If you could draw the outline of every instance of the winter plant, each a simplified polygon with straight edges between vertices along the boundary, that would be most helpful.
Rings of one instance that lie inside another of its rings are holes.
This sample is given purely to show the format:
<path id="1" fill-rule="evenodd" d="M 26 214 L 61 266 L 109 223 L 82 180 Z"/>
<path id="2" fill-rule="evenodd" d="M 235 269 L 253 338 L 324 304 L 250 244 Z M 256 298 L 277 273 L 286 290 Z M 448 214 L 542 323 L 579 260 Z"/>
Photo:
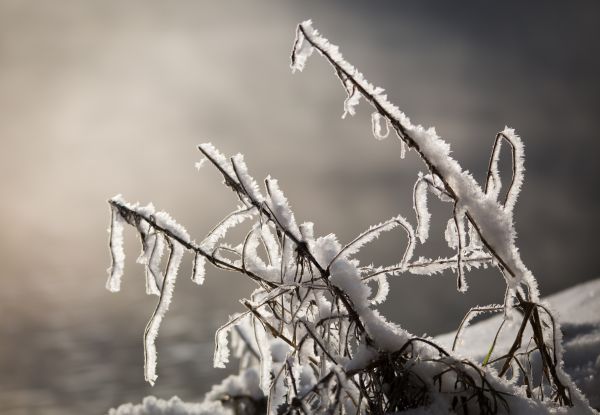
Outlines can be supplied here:
<path id="1" fill-rule="evenodd" d="M 513 213 L 524 177 L 524 144 L 510 127 L 495 135 L 486 181 L 481 185 L 450 156 L 450 147 L 432 129 L 413 124 L 405 114 L 388 101 L 383 89 L 373 85 L 306 21 L 298 26 L 291 56 L 291 70 L 300 72 L 315 50 L 330 63 L 346 91 L 343 115 L 352 114 L 362 98 L 372 107 L 372 133 L 379 140 L 395 133 L 400 142 L 402 157 L 406 149 L 416 152 L 426 167 L 418 176 L 413 191 L 416 225 L 401 215 L 369 228 L 348 243 L 342 245 L 334 235 L 314 236 L 312 223 L 298 223 L 276 179 L 267 176 L 262 189 L 250 174 L 241 154 L 228 158 L 208 142 L 197 147 L 224 178 L 224 182 L 238 197 L 240 204 L 198 243 L 167 214 L 147 205 L 130 204 L 119 196 L 111 199 L 110 251 L 113 259 L 106 288 L 118 292 L 124 267 L 123 232 L 125 223 L 137 229 L 143 249 L 137 261 L 145 266 L 147 293 L 158 296 L 158 303 L 144 331 L 145 379 L 153 385 L 156 380 L 157 355 L 155 341 L 171 299 L 180 263 L 186 251 L 194 255 L 192 281 L 203 284 L 207 262 L 216 267 L 241 274 L 255 282 L 256 289 L 240 302 L 246 308 L 217 330 L 215 338 L 214 367 L 224 367 L 232 353 L 240 362 L 240 372 L 214 387 L 203 403 L 187 407 L 190 413 L 283 414 L 387 414 L 419 407 L 441 413 L 453 411 L 461 414 L 587 410 L 587 403 L 563 369 L 560 328 L 549 308 L 540 302 L 536 279 L 522 261 L 516 242 Z M 467 291 L 466 273 L 473 267 L 496 267 L 507 285 L 503 303 L 472 308 L 459 325 L 452 350 L 446 350 L 430 338 L 416 336 L 385 319 L 372 307 L 385 301 L 389 291 L 388 278 L 409 274 L 455 273 L 458 291 Z M 454 351 L 461 332 L 476 314 L 500 313 L 504 316 L 483 363 L 463 358 Z M 430 194 L 447 203 L 452 214 L 445 232 L 446 243 L 457 253 L 449 258 L 414 258 L 415 246 L 428 240 L 430 216 L 427 199 Z M 354 256 L 369 242 L 397 228 L 406 234 L 406 246 L 398 263 L 389 267 L 363 266 Z M 512 176 L 504 193 L 498 168 L 502 145 L 511 146 Z M 248 223 L 249 232 L 239 244 L 224 242 L 229 229 Z M 509 350 L 496 349 L 499 336 L 512 336 Z M 517 330 L 502 330 L 508 320 L 516 323 Z"/>

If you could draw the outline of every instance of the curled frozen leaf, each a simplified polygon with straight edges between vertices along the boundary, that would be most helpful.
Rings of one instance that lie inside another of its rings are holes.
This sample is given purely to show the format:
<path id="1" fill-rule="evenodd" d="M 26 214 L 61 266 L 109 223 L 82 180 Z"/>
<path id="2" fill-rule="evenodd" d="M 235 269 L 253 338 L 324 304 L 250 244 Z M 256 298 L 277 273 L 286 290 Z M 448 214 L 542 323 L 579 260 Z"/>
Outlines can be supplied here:
<path id="1" fill-rule="evenodd" d="M 372 112 L 372 132 L 375 138 L 379 140 L 382 140 L 388 137 L 390 131 L 388 123 L 386 118 L 381 116 L 380 112 Z M 385 126 L 385 131 L 384 133 L 381 124 L 383 122 Z M 401 158 L 404 158 L 403 154 Z"/>

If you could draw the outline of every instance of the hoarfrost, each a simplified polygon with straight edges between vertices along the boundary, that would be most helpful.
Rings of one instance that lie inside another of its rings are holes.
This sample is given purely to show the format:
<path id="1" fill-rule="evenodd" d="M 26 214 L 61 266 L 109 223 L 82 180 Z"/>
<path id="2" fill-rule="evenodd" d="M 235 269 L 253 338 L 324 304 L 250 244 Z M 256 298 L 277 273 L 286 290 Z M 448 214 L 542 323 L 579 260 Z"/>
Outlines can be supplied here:
<path id="1" fill-rule="evenodd" d="M 313 243 L 314 241 L 314 224 L 311 222 L 305 222 L 300 225 L 300 231 L 302 238 L 302 240 L 309 243 Z"/>
<path id="2" fill-rule="evenodd" d="M 125 253 L 123 247 L 123 233 L 124 227 L 123 225 L 125 221 L 116 207 L 111 206 L 111 223 L 109 231 L 109 246 L 111 254 L 111 267 L 108 269 L 109 277 L 106 284 L 107 289 L 112 292 L 118 292 L 120 289 L 121 281 L 124 270 Z M 115 199 L 120 198 L 120 195 L 114 198 Z"/>
<path id="3" fill-rule="evenodd" d="M 390 286 L 385 273 L 383 273 L 373 277 L 377 284 L 377 291 L 375 295 L 371 299 L 371 304 L 377 305 L 382 303 L 386 300 L 389 293 Z"/>
<path id="4" fill-rule="evenodd" d="M 402 217 L 395 217 L 385 222 L 369 227 L 369 229 L 358 236 L 341 250 L 331 262 L 333 262 L 339 259 L 344 259 L 350 257 L 358 252 L 363 246 L 379 237 L 383 232 L 387 232 L 395 228 L 400 225 L 403 225 Z"/>
<path id="5" fill-rule="evenodd" d="M 388 137 L 390 131 L 388 121 L 378 112 L 372 112 L 372 132 L 374 137 L 379 140 L 382 140 Z M 381 121 L 382 119 L 385 124 L 386 129 L 385 133 L 382 133 Z M 401 158 L 404 158 L 404 155 L 402 153 Z"/>
<path id="6" fill-rule="evenodd" d="M 501 177 L 498 164 L 501 152 L 502 145 L 502 141 L 498 137 L 493 148 L 490 160 L 488 176 L 486 180 L 486 194 L 490 195 L 493 199 L 497 199 L 502 187 Z"/>
<path id="7" fill-rule="evenodd" d="M 202 254 L 196 253 L 194 257 L 194 260 L 192 274 L 192 281 L 199 285 L 203 285 L 205 278 L 205 273 L 206 259 Z"/>
<path id="8" fill-rule="evenodd" d="M 278 267 L 281 265 L 280 248 L 269 226 L 263 224 L 260 229 L 261 231 L 261 237 L 268 255 L 270 263 L 273 267 Z"/>
<path id="9" fill-rule="evenodd" d="M 145 266 L 146 293 L 150 295 L 160 295 L 160 288 L 162 285 L 163 277 L 160 268 L 160 264 L 164 249 L 164 240 L 161 233 L 159 234 L 151 227 L 149 222 L 140 219 L 136 224 L 137 229 L 139 233 L 142 249 L 140 254 L 136 262 Z M 148 217 L 154 214 L 155 210 L 153 204 L 149 204 L 145 207 L 137 208 L 137 212 Z"/>
<path id="10" fill-rule="evenodd" d="M 169 240 L 171 249 L 166 271 L 165 278 L 158 304 L 150 320 L 147 325 L 144 333 L 145 373 L 145 378 L 152 386 L 155 382 L 157 377 L 156 371 L 157 355 L 155 342 L 159 331 L 160 326 L 165 314 L 168 310 L 172 297 L 175 282 L 184 251 L 183 246 L 178 242 Z"/>
<path id="11" fill-rule="evenodd" d="M 425 128 L 420 125 L 414 125 L 402 111 L 388 100 L 386 95 L 382 94 L 383 90 L 368 82 L 356 68 L 344 59 L 336 46 L 331 43 L 312 28 L 312 22 L 306 21 L 299 25 L 299 30 L 312 45 L 331 63 L 340 79 L 345 83 L 349 80 L 365 94 L 372 96 L 372 103 L 384 117 L 392 123 L 396 123 L 402 127 L 397 133 L 409 146 L 414 147 L 425 162 L 442 181 L 449 190 L 456 203 L 460 202 L 470 218 L 478 224 L 483 243 L 492 250 L 506 270 L 505 278 L 509 287 L 515 287 L 521 283 L 527 284 L 534 300 L 539 297 L 533 277 L 522 261 L 515 243 L 516 233 L 513 226 L 510 205 L 507 200 L 507 210 L 497 202 L 486 195 L 470 174 L 462 169 L 456 160 L 450 156 L 450 146 L 437 135 L 435 128 Z M 426 236 L 425 229 L 420 227 L 419 237 Z M 505 129 L 506 135 L 512 138 L 513 131 Z M 516 166 L 523 159 L 519 156 L 516 160 Z M 516 196 L 508 199 L 515 200 Z"/>
<path id="12" fill-rule="evenodd" d="M 450 218 L 447 223 L 444 235 L 445 235 L 445 239 L 448 245 L 452 249 L 457 249 L 459 244 L 458 239 L 458 232 L 454 218 Z"/>
<path id="13" fill-rule="evenodd" d="M 249 197 L 255 201 L 261 203 L 264 199 L 256 182 L 252 176 L 248 172 L 248 168 L 244 161 L 243 155 L 237 153 L 232 159 L 232 165 L 240 184 Z"/>
<path id="14" fill-rule="evenodd" d="M 464 293 L 469 289 L 465 279 L 464 269 L 464 256 L 466 240 L 465 221 L 466 217 L 465 210 L 457 205 L 454 210 L 454 220 L 456 232 L 457 252 L 457 263 L 456 267 L 457 273 L 457 290 Z"/>
<path id="15" fill-rule="evenodd" d="M 507 127 L 501 132 L 507 139 L 511 145 L 513 150 L 513 177 L 511 186 L 507 194 L 505 203 L 504 204 L 505 209 L 511 216 L 524 180 L 524 146 L 520 137 L 516 134 L 514 129 Z"/>
<path id="16" fill-rule="evenodd" d="M 286 402 L 286 398 L 288 394 L 287 388 L 285 384 L 285 377 L 281 375 L 283 374 L 284 365 L 276 365 L 280 367 L 278 374 L 273 381 L 268 394 L 268 415 L 276 415 L 280 413 L 278 409 L 282 405 Z"/>
<path id="17" fill-rule="evenodd" d="M 156 336 L 170 303 L 179 265 L 185 248 L 194 254 L 193 281 L 203 283 L 206 263 L 248 275 L 258 286 L 249 299 L 240 300 L 248 311 L 235 315 L 215 333 L 214 366 L 225 367 L 232 351 L 241 361 L 239 375 L 229 377 L 208 394 L 205 402 L 230 400 L 237 410 L 237 399 L 245 399 L 272 414 L 288 411 L 358 413 L 387 403 L 368 397 L 390 387 L 388 383 L 375 390 L 363 384 L 365 373 L 375 385 L 379 365 L 403 363 L 402 370 L 419 378 L 427 390 L 428 410 L 446 409 L 469 391 L 456 389 L 462 372 L 489 385 L 466 385 L 485 396 L 515 395 L 509 409 L 533 408 L 545 412 L 549 408 L 545 403 L 524 399 L 525 392 L 485 365 L 481 366 L 444 351 L 428 336 L 416 337 L 384 318 L 373 306 L 384 302 L 389 292 L 388 276 L 406 273 L 430 275 L 449 270 L 458 273 L 458 291 L 466 290 L 465 271 L 494 264 L 503 272 L 507 285 L 505 304 L 472 308 L 459 327 L 453 350 L 463 330 L 477 313 L 505 310 L 505 318 L 519 307 L 540 307 L 538 320 L 522 320 L 541 332 L 535 339 L 538 349 L 549 348 L 556 362 L 550 366 L 556 393 L 560 393 L 561 382 L 568 386 L 565 401 L 569 405 L 572 384 L 562 367 L 561 336 L 549 330 L 557 327 L 546 304 L 538 304 L 536 281 L 522 262 L 514 241 L 513 210 L 523 179 L 523 146 L 519 137 L 508 127 L 496 136 L 484 190 L 450 155 L 450 146 L 437 135 L 435 129 L 412 124 L 409 118 L 388 100 L 383 89 L 370 84 L 361 73 L 343 58 L 337 46 L 322 38 L 308 20 L 299 25 L 292 53 L 292 70 L 302 70 L 314 48 L 332 64 L 347 93 L 343 113 L 353 115 L 361 96 L 377 110 L 372 116 L 372 132 L 376 139 L 384 139 L 392 128 L 402 142 L 402 158 L 406 146 L 415 150 L 425 163 L 429 174 L 419 174 L 413 190 L 413 202 L 417 220 L 416 230 L 401 215 L 371 227 L 342 248 L 333 234 L 315 238 L 312 222 L 298 226 L 288 202 L 275 179 L 267 178 L 265 196 L 249 173 L 241 154 L 228 159 L 209 143 L 198 146 L 208 160 L 224 175 L 225 184 L 232 188 L 243 204 L 219 223 L 198 246 L 183 228 L 164 212 L 154 213 L 154 208 L 128 204 L 118 197 L 111 200 L 111 269 L 107 288 L 117 291 L 123 271 L 123 221 L 138 228 L 143 248 L 138 261 L 147 267 L 147 291 L 161 296 L 144 334 L 146 380 L 153 384 L 156 379 Z M 429 191 L 441 200 L 453 203 L 453 215 L 445 228 L 445 239 L 456 255 L 446 258 L 412 260 L 417 240 L 423 243 L 428 239 L 430 216 L 426 201 Z M 368 243 L 400 225 L 409 237 L 400 263 L 386 267 L 362 266 L 353 256 Z M 502 141 L 508 142 L 513 150 L 513 178 L 504 200 L 499 200 L 501 185 L 498 163 Z M 228 230 L 250 218 L 256 219 L 242 244 L 235 246 L 222 242 Z M 164 278 L 159 267 L 166 243 L 170 251 Z M 585 399 L 573 388 L 575 406 L 585 408 Z M 505 356 L 505 365 L 517 365 L 518 356 Z M 264 261 L 258 251 L 262 242 L 268 258 Z M 514 366 L 512 383 L 518 382 L 518 367 Z M 229 410 L 214 405 L 214 414 Z M 227 335 L 233 330 L 233 341 L 230 349 Z"/>
<path id="18" fill-rule="evenodd" d="M 482 314 L 487 313 L 492 313 L 501 312 L 504 310 L 504 306 L 499 304 L 492 304 L 484 306 L 476 306 L 471 308 L 467 313 L 460 324 L 456 332 L 452 348 L 453 352 L 459 343 L 463 331 L 467 329 L 473 319 Z"/>
<path id="19" fill-rule="evenodd" d="M 348 94 L 344 102 L 344 112 L 341 119 L 345 119 L 348 114 L 352 116 L 355 115 L 356 111 L 355 107 L 359 104 L 361 96 L 360 91 L 352 84 L 348 86 L 347 92 Z"/>
<path id="20" fill-rule="evenodd" d="M 228 231 L 232 228 L 253 217 L 256 208 L 248 208 L 243 206 L 239 206 L 236 211 L 233 212 L 228 215 L 216 226 L 212 229 L 200 244 L 201 248 L 206 251 L 212 251 L 220 240 L 224 238 Z"/>
<path id="21" fill-rule="evenodd" d="M 227 175 L 232 178 L 236 176 L 231 165 L 228 160 L 221 152 L 216 149 L 212 143 L 201 143 L 198 147 L 208 160 L 210 160 L 219 170 Z"/>
<path id="22" fill-rule="evenodd" d="M 271 373 L 273 360 L 270 347 L 270 342 L 267 335 L 260 322 L 256 321 L 253 323 L 256 345 L 257 343 L 260 356 L 260 386 L 265 396 L 269 396 L 269 392 L 272 384 Z M 255 316 L 251 317 L 256 320 Z"/>
<path id="23" fill-rule="evenodd" d="M 247 368 L 237 375 L 231 375 L 224 379 L 220 384 L 214 385 L 205 397 L 205 402 L 219 402 L 230 399 L 231 397 L 244 396 L 252 398 L 258 401 L 263 398 L 263 393 L 260 388 L 258 371 L 254 368 Z"/>
<path id="24" fill-rule="evenodd" d="M 162 259 L 165 251 L 166 243 L 164 234 L 155 232 L 148 235 L 147 241 L 149 250 L 149 254 L 147 264 L 145 271 L 147 284 L 147 292 L 152 294 L 159 295 L 163 283 L 164 277 L 161 268 Z"/>
<path id="25" fill-rule="evenodd" d="M 315 51 L 311 44 L 307 41 L 305 37 L 301 31 L 297 31 L 294 46 L 292 51 L 291 66 L 292 72 L 299 71 L 301 72 L 304 68 L 307 60 L 312 54 Z M 309 21 L 304 22 L 310 25 L 312 21 L 308 20 Z"/>
<path id="26" fill-rule="evenodd" d="M 290 207 L 287 199 L 279 187 L 278 180 L 268 177 L 265 182 L 267 186 L 269 196 L 267 203 L 273 215 L 282 228 L 287 229 L 297 240 L 301 240 L 301 234 L 293 213 Z"/>
<path id="27" fill-rule="evenodd" d="M 184 227 L 176 222 L 168 213 L 162 211 L 155 213 L 154 218 L 157 225 L 165 231 L 167 236 L 172 240 L 171 235 L 175 236 L 181 241 L 189 243 L 190 239 L 189 235 Z"/>
<path id="28" fill-rule="evenodd" d="M 227 363 L 229 362 L 229 357 L 230 351 L 228 345 L 228 335 L 234 326 L 240 322 L 243 318 L 247 317 L 247 313 L 242 314 L 238 314 L 231 316 L 228 322 L 217 330 L 215 334 L 215 347 L 213 361 L 214 368 L 225 368 Z"/>
<path id="29" fill-rule="evenodd" d="M 368 307 L 369 303 L 368 299 L 371 294 L 371 289 L 361 280 L 359 272 L 349 261 L 343 260 L 334 261 L 331 267 L 331 272 L 330 281 L 344 292 L 351 299 L 353 304 L 359 312 Z"/>

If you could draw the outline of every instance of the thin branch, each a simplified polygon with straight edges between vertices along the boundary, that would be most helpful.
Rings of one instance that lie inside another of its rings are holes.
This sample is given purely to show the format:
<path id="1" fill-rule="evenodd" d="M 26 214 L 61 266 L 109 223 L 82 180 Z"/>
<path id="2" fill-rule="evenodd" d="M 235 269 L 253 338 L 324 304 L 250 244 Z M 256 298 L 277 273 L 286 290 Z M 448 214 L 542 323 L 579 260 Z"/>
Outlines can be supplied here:
<path id="1" fill-rule="evenodd" d="M 118 209 L 123 217 L 133 216 L 147 222 L 154 228 L 180 244 L 189 251 L 192 251 L 204 257 L 215 266 L 236 271 L 247 275 L 255 281 L 273 288 L 277 287 L 277 284 L 270 281 L 266 280 L 251 272 L 235 266 L 229 262 L 214 256 L 208 253 L 195 243 L 184 239 L 183 238 L 157 223 L 153 216 L 147 216 L 130 208 L 118 201 L 114 200 L 109 200 L 109 203 L 113 206 Z"/>

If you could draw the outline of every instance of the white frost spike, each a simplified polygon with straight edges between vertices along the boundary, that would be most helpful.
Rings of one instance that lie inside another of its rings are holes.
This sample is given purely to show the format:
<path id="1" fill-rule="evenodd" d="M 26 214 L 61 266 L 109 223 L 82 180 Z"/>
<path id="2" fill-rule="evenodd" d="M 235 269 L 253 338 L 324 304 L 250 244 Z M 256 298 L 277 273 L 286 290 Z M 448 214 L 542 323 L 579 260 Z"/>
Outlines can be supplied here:
<path id="1" fill-rule="evenodd" d="M 359 104 L 362 95 L 358 89 L 351 83 L 347 88 L 348 94 L 344 102 L 344 112 L 341 119 L 345 119 L 348 114 L 352 116 L 355 115 L 356 111 L 355 107 Z"/>
<path id="2" fill-rule="evenodd" d="M 414 253 L 414 250 L 416 245 L 416 241 L 415 232 L 411 224 L 403 217 L 399 215 L 396 218 L 402 226 L 407 233 L 408 241 L 407 246 L 404 253 L 401 261 L 400 266 L 404 267 L 411 259 Z"/>
<path id="3" fill-rule="evenodd" d="M 447 269 L 456 270 L 457 266 L 458 256 L 456 255 L 450 258 L 444 258 L 430 259 L 421 257 L 408 265 L 407 269 L 411 274 L 418 275 L 431 275 L 441 273 Z M 464 256 L 462 259 L 463 265 L 468 268 L 472 267 L 477 268 L 481 267 L 486 268 L 493 260 L 492 256 L 482 251 L 475 251 L 468 256 Z"/>
<path id="4" fill-rule="evenodd" d="M 445 231 L 445 239 L 448 245 L 452 249 L 457 249 L 459 244 L 458 243 L 458 232 L 456 227 L 455 218 L 450 218 L 447 223 Z"/>
<path id="5" fill-rule="evenodd" d="M 314 242 L 314 223 L 310 222 L 305 222 L 300 225 L 300 231 L 302 236 L 302 240 L 306 242 L 310 243 Z"/>
<path id="6" fill-rule="evenodd" d="M 192 275 L 192 281 L 199 285 L 203 285 L 205 278 L 205 272 L 206 258 L 202 255 L 196 252 L 194 259 Z"/>
<path id="7" fill-rule="evenodd" d="M 161 264 L 165 249 L 166 242 L 162 233 L 153 233 L 148 236 L 148 246 L 150 251 L 146 268 L 147 292 L 159 295 L 162 285 L 164 277 L 161 268 Z M 152 288 L 152 284 L 156 286 L 156 289 Z"/>
<path id="8" fill-rule="evenodd" d="M 169 233 L 177 237 L 182 241 L 189 242 L 190 240 L 189 234 L 183 226 L 175 221 L 168 213 L 162 211 L 158 212 L 154 215 L 154 219 L 157 225 L 164 229 Z"/>
<path id="9" fill-rule="evenodd" d="M 296 239 L 301 240 L 301 234 L 293 213 L 290 207 L 287 199 L 284 194 L 280 189 L 277 180 L 269 177 L 266 180 L 269 198 L 268 204 L 274 216 L 281 226 L 292 234 Z"/>
<path id="10" fill-rule="evenodd" d="M 220 151 L 216 149 L 212 143 L 203 143 L 197 146 L 204 155 L 208 159 L 214 164 L 221 170 L 225 172 L 229 177 L 234 178 L 235 174 L 231 165 L 228 160 Z"/>
<path id="11" fill-rule="evenodd" d="M 396 136 L 400 142 L 400 155 L 401 159 L 404 159 L 406 155 L 406 144 L 404 140 L 396 130 L 395 129 Z M 389 122 L 387 119 L 386 120 L 386 122 Z M 389 125 L 388 123 L 388 127 L 389 129 Z"/>
<path id="12" fill-rule="evenodd" d="M 261 272 L 265 272 L 265 268 L 266 266 L 263 261 L 259 256 L 257 250 L 260 243 L 260 225 L 256 224 L 247 236 L 244 242 L 242 250 L 242 265 L 243 269 L 248 269 L 254 272 L 260 271 Z"/>
<path id="13" fill-rule="evenodd" d="M 270 341 L 263 327 L 261 322 L 259 322 L 257 318 L 253 316 L 253 322 L 254 334 L 260 357 L 260 386 L 265 396 L 269 395 L 271 384 L 271 372 L 273 360 L 270 345 Z"/>
<path id="14" fill-rule="evenodd" d="M 469 240 L 469 244 L 468 246 L 470 250 L 474 250 L 483 248 L 482 247 L 482 243 L 481 239 L 477 230 L 472 224 L 470 221 L 467 221 L 467 231 Z"/>
<path id="15" fill-rule="evenodd" d="M 516 134 L 514 129 L 507 127 L 506 126 L 502 133 L 512 146 L 514 155 L 513 160 L 513 180 L 510 188 L 506 196 L 505 209 L 511 215 L 515 205 L 524 180 L 524 146 L 520 137 Z"/>
<path id="16" fill-rule="evenodd" d="M 160 268 L 160 257 L 157 262 L 153 255 L 157 247 L 158 234 L 154 233 L 146 236 L 143 243 L 145 250 L 143 254 L 139 257 L 137 262 L 145 265 L 146 293 L 150 295 L 160 295 L 159 283 L 162 284 L 162 278 Z M 162 251 L 160 254 L 162 258 Z"/>
<path id="17" fill-rule="evenodd" d="M 293 73 L 296 71 L 300 71 L 300 72 L 304 69 L 307 59 L 311 56 L 314 51 L 313 47 L 305 37 L 299 27 L 296 33 L 296 37 L 292 53 L 292 61 L 290 66 Z M 303 27 L 305 25 L 309 27 L 313 23 L 309 20 L 302 23 Z"/>
<path id="18" fill-rule="evenodd" d="M 428 239 L 431 215 L 428 209 L 427 200 L 427 191 L 429 185 L 420 172 L 419 177 L 415 184 L 413 192 L 413 205 L 417 218 L 417 227 L 416 232 L 421 243 L 423 243 Z"/>
<path id="19" fill-rule="evenodd" d="M 162 250 L 157 261 L 153 258 L 157 249 L 157 242 L 158 234 L 152 228 L 148 222 L 144 220 L 136 221 L 136 226 L 140 235 L 142 247 L 141 253 L 135 262 L 144 265 L 146 289 L 146 293 L 150 295 L 160 295 L 160 289 L 158 283 L 162 284 L 162 277 L 160 267 L 160 260 L 162 256 Z M 145 216 L 149 216 L 154 214 L 155 210 L 153 204 L 148 204 L 146 207 L 138 208 L 137 212 Z M 152 262 L 152 268 L 149 266 Z"/>
<path id="20" fill-rule="evenodd" d="M 280 263 L 280 277 L 284 279 L 286 282 L 290 282 L 295 275 L 296 274 L 292 272 L 288 274 L 288 269 L 292 269 L 293 265 L 293 261 L 295 257 L 296 251 L 296 247 L 290 238 L 286 236 L 284 236 L 282 241 L 282 245 Z"/>
<path id="21" fill-rule="evenodd" d="M 378 275 L 373 278 L 377 283 L 377 291 L 374 297 L 370 301 L 374 305 L 383 303 L 386 299 L 389 293 L 390 286 L 385 273 L 383 273 Z"/>
<path id="22" fill-rule="evenodd" d="M 144 336 L 145 370 L 145 379 L 153 386 L 157 378 L 156 371 L 157 355 L 155 342 L 160 326 L 165 314 L 168 310 L 172 297 L 174 287 L 178 271 L 184 251 L 184 247 L 176 241 L 172 240 L 170 242 L 171 249 L 164 282 L 159 300 L 155 310 L 145 329 Z"/>
<path id="23" fill-rule="evenodd" d="M 502 144 L 502 140 L 500 135 L 494 144 L 493 150 L 490 158 L 488 178 L 487 179 L 486 186 L 487 194 L 491 196 L 495 200 L 497 200 L 499 194 L 502 186 L 500 174 L 498 164 L 501 152 Z"/>
<path id="24" fill-rule="evenodd" d="M 339 79 L 345 84 L 350 80 L 367 95 L 369 95 L 371 104 L 383 113 L 392 121 L 402 126 L 407 142 L 419 149 L 419 154 L 426 164 L 435 167 L 435 172 L 448 192 L 448 197 L 460 201 L 472 220 L 477 223 L 482 239 L 495 253 L 497 257 L 506 267 L 505 280 L 510 287 L 515 287 L 522 283 L 527 284 L 531 293 L 530 298 L 535 299 L 538 295 L 535 280 L 523 262 L 515 243 L 516 234 L 512 221 L 511 209 L 517 193 L 510 197 L 505 209 L 500 203 L 487 197 L 472 175 L 465 171 L 451 155 L 450 146 L 438 136 L 434 128 L 425 128 L 420 125 L 416 125 L 396 106 L 389 101 L 385 95 L 380 94 L 375 86 L 368 82 L 353 65 L 346 61 L 338 50 L 325 38 L 321 36 L 308 24 L 300 24 L 306 37 L 311 43 L 333 66 Z M 521 157 L 515 159 L 515 166 L 522 166 Z M 510 136 L 513 132 L 508 129 L 505 135 Z M 514 184 L 519 184 L 519 173 Z"/>
<path id="25" fill-rule="evenodd" d="M 229 229 L 252 217 L 256 210 L 255 208 L 250 208 L 240 207 L 235 211 L 226 216 L 219 224 L 212 229 L 199 246 L 206 251 L 212 251 L 215 247 L 218 241 L 224 238 Z"/>
<path id="26" fill-rule="evenodd" d="M 273 234 L 270 229 L 269 225 L 262 224 L 264 225 L 261 228 L 261 237 L 264 243 L 271 265 L 275 267 L 279 267 L 281 263 L 281 259 L 280 248 Z"/>
<path id="27" fill-rule="evenodd" d="M 253 200 L 261 203 L 264 199 L 254 178 L 248 173 L 248 169 L 242 154 L 236 154 L 232 159 L 232 165 L 241 186 L 246 192 Z"/>
<path id="28" fill-rule="evenodd" d="M 228 322 L 217 330 L 215 334 L 215 346 L 213 362 L 215 368 L 225 368 L 229 360 L 230 351 L 228 345 L 228 335 L 235 325 L 239 324 L 243 318 L 249 314 L 247 312 L 242 314 L 238 314 L 231 316 Z"/>
<path id="29" fill-rule="evenodd" d="M 440 258 L 436 260 L 427 259 L 423 257 L 419 257 L 416 261 L 412 262 L 408 267 L 408 271 L 412 274 L 417 275 L 433 275 L 439 273 L 441 273 L 448 268 L 453 269 L 456 267 L 456 258 L 452 258 L 451 260 Z"/>
<path id="30" fill-rule="evenodd" d="M 288 394 L 288 389 L 285 384 L 286 379 L 281 370 L 279 370 L 279 375 L 273 382 L 270 388 L 268 398 L 268 409 L 267 413 L 270 415 L 276 415 L 279 413 L 278 409 L 281 405 L 285 403 L 285 399 Z"/>
<path id="31" fill-rule="evenodd" d="M 146 265 L 148 262 L 151 251 L 150 247 L 151 245 L 148 239 L 150 235 L 151 228 L 149 223 L 143 220 L 141 220 L 136 222 L 136 227 L 139 233 L 140 238 L 142 247 L 140 254 L 136 260 L 136 263 Z M 154 208 L 152 204 L 149 204 L 145 209 L 149 215 L 154 213 Z"/>
<path id="32" fill-rule="evenodd" d="M 388 122 L 386 118 L 381 116 L 380 112 L 372 112 L 372 132 L 375 138 L 379 140 L 382 140 L 388 137 L 390 131 Z M 382 125 L 381 127 L 382 118 L 385 125 L 386 129 L 385 133 L 382 133 Z M 404 158 L 404 154 L 401 154 L 401 157 Z"/>
<path id="33" fill-rule="evenodd" d="M 125 253 L 123 247 L 123 224 L 125 221 L 119 212 L 118 207 L 111 206 L 111 223 L 109 231 L 109 246 L 111 254 L 111 267 L 106 271 L 110 274 L 106 284 L 107 291 L 116 292 L 120 290 L 121 280 L 124 270 Z M 120 198 L 120 195 L 114 198 Z"/>
<path id="34" fill-rule="evenodd" d="M 468 286 L 466 282 L 463 268 L 465 263 L 463 263 L 466 240 L 465 221 L 466 217 L 464 209 L 457 207 L 455 207 L 454 217 L 457 239 L 457 288 L 459 292 L 465 292 L 468 290 Z"/>

